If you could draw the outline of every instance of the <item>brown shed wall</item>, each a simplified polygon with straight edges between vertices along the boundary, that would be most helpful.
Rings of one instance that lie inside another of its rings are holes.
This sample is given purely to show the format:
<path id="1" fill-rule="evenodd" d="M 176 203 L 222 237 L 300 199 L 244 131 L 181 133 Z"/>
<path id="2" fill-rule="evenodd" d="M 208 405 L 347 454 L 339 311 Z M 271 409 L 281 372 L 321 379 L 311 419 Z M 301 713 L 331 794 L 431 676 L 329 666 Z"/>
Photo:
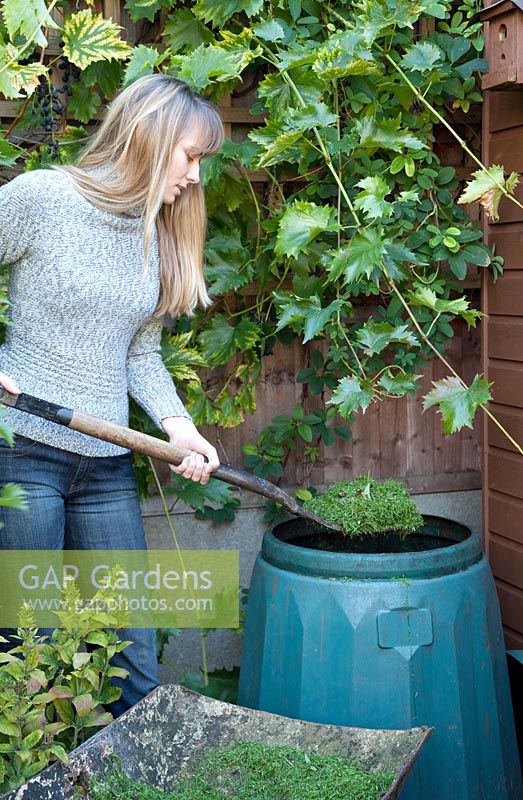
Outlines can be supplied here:
<path id="1" fill-rule="evenodd" d="M 505 260 L 505 275 L 494 284 L 490 274 L 484 273 L 483 309 L 487 316 L 483 325 L 483 366 L 487 378 L 494 381 L 492 411 L 518 443 L 523 443 L 523 210 L 504 199 L 500 205 L 500 222 L 485 224 L 486 239 Z M 485 545 L 498 588 L 508 647 L 523 648 L 523 458 L 493 423 L 484 426 L 483 449 L 484 490 L 484 527 Z M 523 91 L 502 90 L 485 92 L 483 136 L 484 160 L 486 164 L 502 164 L 507 172 L 523 172 Z M 516 190 L 518 199 L 523 201 L 523 185 Z"/>

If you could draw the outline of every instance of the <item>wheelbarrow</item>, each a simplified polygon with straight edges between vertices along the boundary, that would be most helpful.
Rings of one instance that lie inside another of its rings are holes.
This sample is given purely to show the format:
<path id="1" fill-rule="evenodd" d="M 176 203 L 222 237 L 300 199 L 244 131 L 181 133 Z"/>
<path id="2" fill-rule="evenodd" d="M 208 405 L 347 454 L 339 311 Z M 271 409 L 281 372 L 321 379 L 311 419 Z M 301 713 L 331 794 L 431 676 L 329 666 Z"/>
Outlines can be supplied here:
<path id="1" fill-rule="evenodd" d="M 262 742 L 268 745 L 286 745 L 321 754 L 339 754 L 356 761 L 367 771 L 389 771 L 395 773 L 393 783 L 380 800 L 397 800 L 413 764 L 433 730 L 425 727 L 402 730 L 370 730 L 306 722 L 218 701 L 176 685 L 162 685 L 124 714 L 71 753 L 67 764 L 55 763 L 23 785 L 3 796 L 3 800 L 62 800 L 77 798 L 79 789 L 87 790 L 92 776 L 102 776 L 108 759 L 114 755 L 120 757 L 124 771 L 131 777 L 166 791 L 172 788 L 173 779 L 182 771 L 186 773 L 193 759 L 211 748 L 231 746 L 241 741 Z"/>

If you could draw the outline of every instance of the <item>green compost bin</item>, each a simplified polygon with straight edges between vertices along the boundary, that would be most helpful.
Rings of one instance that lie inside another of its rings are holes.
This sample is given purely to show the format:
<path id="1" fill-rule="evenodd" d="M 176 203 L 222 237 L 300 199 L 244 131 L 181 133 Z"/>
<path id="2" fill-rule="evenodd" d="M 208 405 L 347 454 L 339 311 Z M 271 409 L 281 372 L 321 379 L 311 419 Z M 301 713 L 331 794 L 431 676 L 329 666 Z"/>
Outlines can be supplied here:
<path id="1" fill-rule="evenodd" d="M 250 589 L 241 666 L 238 702 L 245 706 L 310 721 L 375 729 L 403 729 L 427 725 L 435 729 L 401 794 L 401 800 L 522 800 L 523 794 L 498 601 L 492 575 L 478 536 L 462 525 L 439 517 L 426 516 L 424 526 L 404 541 L 393 535 L 352 542 L 333 533 L 313 531 L 302 519 L 284 522 L 265 534 L 262 549 L 255 564 Z"/>

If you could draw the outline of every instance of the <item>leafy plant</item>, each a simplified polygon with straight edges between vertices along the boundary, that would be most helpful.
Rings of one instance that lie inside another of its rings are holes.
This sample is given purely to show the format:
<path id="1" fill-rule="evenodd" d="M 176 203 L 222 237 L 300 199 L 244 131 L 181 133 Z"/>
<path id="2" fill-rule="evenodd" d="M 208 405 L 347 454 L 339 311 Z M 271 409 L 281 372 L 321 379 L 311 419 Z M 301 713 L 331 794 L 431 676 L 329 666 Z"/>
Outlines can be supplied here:
<path id="1" fill-rule="evenodd" d="M 281 479 L 289 453 L 302 441 L 308 463 L 313 464 L 321 441 L 328 447 L 344 429 L 335 423 L 338 413 L 350 424 L 356 414 L 383 397 L 399 397 L 417 390 L 421 371 L 430 358 L 442 356 L 458 317 L 473 327 L 482 315 L 459 290 L 470 266 L 490 267 L 498 275 L 500 262 L 481 241 L 481 235 L 455 202 L 458 184 L 454 168 L 442 166 L 433 147 L 435 122 L 447 125 L 473 159 L 479 159 L 447 120 L 450 106 L 465 112 L 481 99 L 475 76 L 488 65 L 479 56 L 484 45 L 474 3 L 393 2 L 379 1 L 362 3 L 273 2 L 242 13 L 241 7 L 199 2 L 184 10 L 184 19 L 212 28 L 214 40 L 200 43 L 197 53 L 178 40 L 172 63 L 173 72 L 216 98 L 253 73 L 257 99 L 251 110 L 267 117 L 241 144 L 228 143 L 206 175 L 212 229 L 207 253 L 213 279 L 218 277 L 212 311 L 197 318 L 192 326 L 209 365 L 235 364 L 219 391 L 194 383 L 187 397 L 198 422 L 234 425 L 250 409 L 242 393 L 271 336 L 287 344 L 300 336 L 310 360 L 297 379 L 304 384 L 305 402 L 286 415 L 276 416 L 254 444 L 244 446 L 245 465 L 261 476 Z M 435 405 L 441 414 L 445 433 L 472 426 L 475 412 L 490 396 L 490 385 L 478 375 L 469 388 L 444 360 L 451 377 L 437 384 L 425 400 L 425 408 Z M 512 197 L 517 176 L 503 177 L 498 170 L 476 172 L 461 202 L 480 199 L 494 186 L 493 209 L 501 192 Z M 251 170 L 263 170 L 272 187 L 266 199 L 251 192 L 240 182 Z M 310 395 L 317 395 L 328 411 L 304 411 Z M 224 254 L 233 259 L 240 245 L 242 256 L 238 269 L 226 269 Z M 231 305 L 231 293 L 254 284 L 257 290 L 239 298 Z M 359 320 L 354 307 L 371 302 L 369 319 Z M 432 22 L 432 32 L 421 41 L 417 25 Z"/>
<path id="2" fill-rule="evenodd" d="M 131 643 L 119 640 L 117 630 L 126 625 L 126 615 L 120 611 L 105 613 L 98 609 L 116 595 L 111 583 L 117 573 L 113 571 L 106 586 L 94 595 L 92 604 L 80 607 L 78 590 L 73 581 L 68 581 L 62 591 L 62 611 L 56 612 L 60 626 L 48 637 L 39 635 L 31 608 L 25 605 L 20 611 L 17 637 L 19 644 L 0 655 L 0 793 L 16 787 L 43 769 L 54 760 L 67 761 L 67 753 L 89 738 L 96 730 L 112 721 L 113 715 L 102 707 L 119 699 L 122 690 L 112 685 L 112 677 L 126 678 L 127 671 L 110 665 L 111 657 Z M 89 653 L 83 649 L 87 644 Z"/>
<path id="3" fill-rule="evenodd" d="M 203 681 L 200 673 L 189 672 L 184 675 L 182 685 L 199 693 L 223 702 L 236 703 L 239 677 L 239 667 L 234 667 L 229 670 L 225 668 L 212 670 L 206 673 L 207 677 L 207 682 Z"/>

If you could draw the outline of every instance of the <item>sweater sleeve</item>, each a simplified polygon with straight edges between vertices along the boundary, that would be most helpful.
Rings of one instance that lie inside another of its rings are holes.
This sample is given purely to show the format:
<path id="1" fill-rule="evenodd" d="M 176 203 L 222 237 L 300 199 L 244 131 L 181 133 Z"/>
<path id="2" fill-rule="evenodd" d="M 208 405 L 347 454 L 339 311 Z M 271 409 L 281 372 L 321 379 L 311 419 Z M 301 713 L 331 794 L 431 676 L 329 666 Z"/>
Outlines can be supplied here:
<path id="1" fill-rule="evenodd" d="M 0 263 L 5 264 L 14 263 L 22 258 L 30 248 L 36 226 L 34 173 L 23 173 L 0 187 Z"/>
<path id="2" fill-rule="evenodd" d="M 152 317 L 135 334 L 129 347 L 127 361 L 127 376 L 128 392 L 146 412 L 160 429 L 162 419 L 171 416 L 183 416 L 192 419 L 177 394 L 172 378 L 163 363 L 161 355 L 161 340 L 162 322 L 160 318 Z"/>

